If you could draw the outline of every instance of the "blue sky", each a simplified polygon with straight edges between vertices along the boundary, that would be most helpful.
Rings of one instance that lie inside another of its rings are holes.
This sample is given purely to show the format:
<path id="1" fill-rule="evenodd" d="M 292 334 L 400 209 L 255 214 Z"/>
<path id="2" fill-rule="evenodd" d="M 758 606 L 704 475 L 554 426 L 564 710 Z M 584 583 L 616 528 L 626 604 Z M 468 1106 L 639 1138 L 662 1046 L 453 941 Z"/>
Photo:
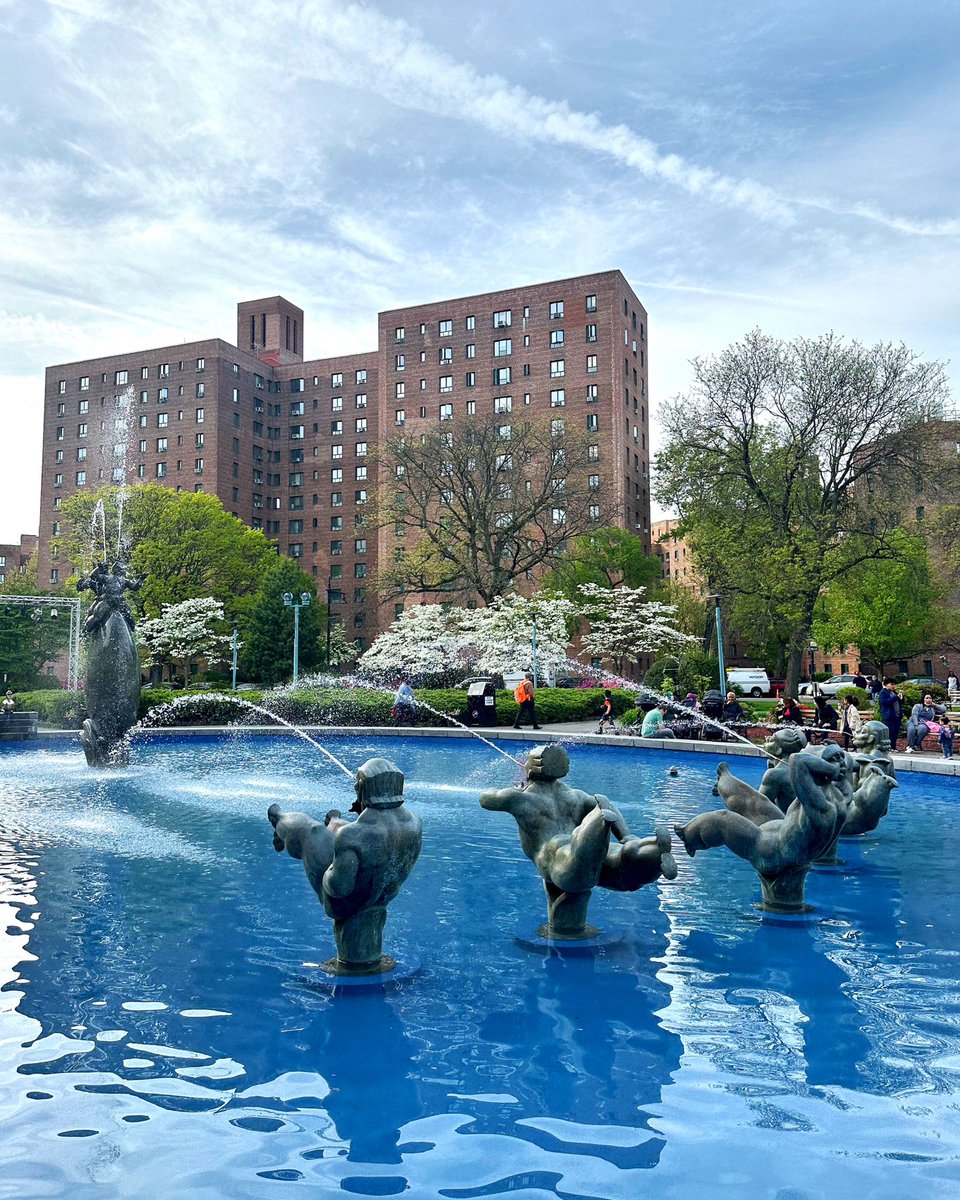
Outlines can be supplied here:
<path id="1" fill-rule="evenodd" d="M 207 336 L 233 338 L 236 300 L 281 292 L 305 309 L 307 356 L 372 348 L 378 309 L 613 267 L 622 269 L 650 311 L 651 406 L 688 387 L 690 357 L 715 353 L 755 325 L 783 338 L 833 329 L 864 341 L 902 340 L 928 358 L 957 359 L 960 238 L 957 135 L 959 6 L 952 0 L 716 4 L 710 0 L 504 2 L 469 7 L 433 0 L 355 4 L 308 0 L 0 0 L 0 398 L 5 436 L 0 438 L 0 543 L 37 530 L 43 371 L 46 364 Z"/>

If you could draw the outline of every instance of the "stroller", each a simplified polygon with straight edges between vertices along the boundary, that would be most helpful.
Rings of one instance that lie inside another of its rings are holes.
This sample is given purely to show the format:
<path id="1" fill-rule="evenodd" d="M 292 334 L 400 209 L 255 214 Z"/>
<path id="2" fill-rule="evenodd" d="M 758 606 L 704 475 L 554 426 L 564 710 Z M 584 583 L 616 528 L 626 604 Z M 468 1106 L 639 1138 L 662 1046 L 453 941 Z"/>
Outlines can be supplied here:
<path id="1" fill-rule="evenodd" d="M 703 715 L 716 721 L 722 721 L 723 717 L 724 697 L 718 689 L 711 689 L 705 692 L 702 703 L 702 709 Z M 727 734 L 718 729 L 715 725 L 703 724 L 701 736 L 707 739 L 717 741 L 724 741 L 731 740 Z"/>

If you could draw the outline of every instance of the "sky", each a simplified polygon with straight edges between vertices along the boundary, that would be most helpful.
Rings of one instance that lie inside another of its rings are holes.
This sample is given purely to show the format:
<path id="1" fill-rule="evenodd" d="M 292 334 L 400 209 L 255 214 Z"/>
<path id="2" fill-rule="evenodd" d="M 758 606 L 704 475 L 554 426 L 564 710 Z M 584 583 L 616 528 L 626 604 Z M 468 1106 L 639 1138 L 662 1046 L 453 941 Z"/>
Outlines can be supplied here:
<path id="1" fill-rule="evenodd" d="M 755 326 L 783 339 L 833 330 L 864 342 L 903 341 L 924 357 L 945 360 L 958 393 L 960 222 L 958 147 L 960 5 L 953 0 L 816 0 L 719 5 L 713 0 L 490 0 L 469 7 L 444 0 L 0 0 L 0 543 L 37 531 L 44 367 L 61 362 L 215 336 L 234 341 L 236 301 L 280 292 L 305 310 L 305 355 L 311 357 L 373 348 L 378 310 L 612 268 L 621 269 L 648 309 L 651 411 L 691 385 L 690 359 L 717 353 Z"/>

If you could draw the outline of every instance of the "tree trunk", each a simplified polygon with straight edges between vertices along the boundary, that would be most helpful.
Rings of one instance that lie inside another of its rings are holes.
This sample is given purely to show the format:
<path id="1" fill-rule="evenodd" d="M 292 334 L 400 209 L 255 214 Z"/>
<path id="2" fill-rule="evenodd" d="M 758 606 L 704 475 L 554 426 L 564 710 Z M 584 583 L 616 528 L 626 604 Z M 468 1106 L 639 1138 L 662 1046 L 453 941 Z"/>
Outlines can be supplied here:
<path id="1" fill-rule="evenodd" d="M 787 662 L 784 691 L 784 698 L 796 697 L 800 680 L 804 648 L 802 644 L 794 642 L 790 647 Z"/>

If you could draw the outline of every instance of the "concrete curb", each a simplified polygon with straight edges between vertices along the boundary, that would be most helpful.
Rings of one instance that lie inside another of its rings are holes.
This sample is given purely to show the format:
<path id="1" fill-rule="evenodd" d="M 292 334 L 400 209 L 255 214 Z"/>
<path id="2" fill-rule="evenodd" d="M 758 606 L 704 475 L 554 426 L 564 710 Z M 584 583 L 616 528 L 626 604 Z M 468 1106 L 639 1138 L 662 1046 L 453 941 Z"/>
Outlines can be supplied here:
<path id="1" fill-rule="evenodd" d="M 474 731 L 455 728 L 409 727 L 303 726 L 301 730 L 313 737 L 334 736 L 440 738 L 473 738 L 478 734 L 483 738 L 500 742 L 560 742 L 566 744 L 601 745 L 618 749 L 648 749 L 668 751 L 674 754 L 702 753 L 726 758 L 739 757 L 766 758 L 760 747 L 737 742 L 726 743 L 677 739 L 648 739 L 631 735 L 602 735 L 555 725 L 537 732 L 498 727 Z M 143 731 L 152 738 L 226 736 L 241 733 L 246 736 L 297 735 L 297 730 L 281 726 L 175 726 L 151 728 Z M 960 776 L 960 759 L 948 759 L 896 753 L 894 760 L 897 772 Z M 38 742 L 79 741 L 79 731 L 40 729 L 37 738 Z"/>

